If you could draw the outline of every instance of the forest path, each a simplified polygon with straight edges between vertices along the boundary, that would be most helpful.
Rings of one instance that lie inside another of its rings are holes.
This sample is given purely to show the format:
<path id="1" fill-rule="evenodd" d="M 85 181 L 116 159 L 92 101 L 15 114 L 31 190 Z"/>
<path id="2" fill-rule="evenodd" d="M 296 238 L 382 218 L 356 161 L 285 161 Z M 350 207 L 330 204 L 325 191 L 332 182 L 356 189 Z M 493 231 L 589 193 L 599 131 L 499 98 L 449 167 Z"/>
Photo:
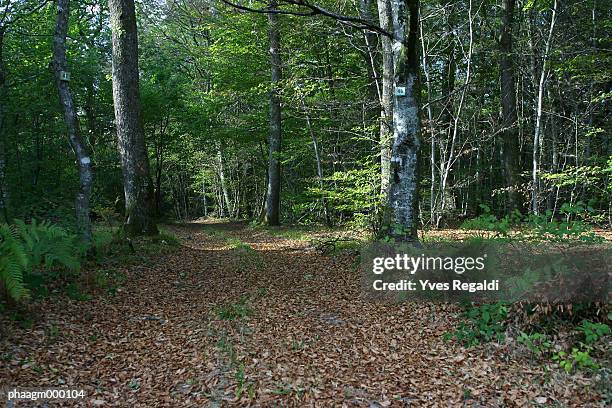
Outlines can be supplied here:
<path id="1" fill-rule="evenodd" d="M 456 324 L 458 309 L 454 306 L 417 303 L 386 305 L 369 302 L 360 294 L 359 275 L 350 256 L 324 256 L 312 250 L 303 242 L 280 237 L 237 223 L 192 223 L 168 227 L 184 241 L 179 249 L 143 264 L 126 267 L 127 280 L 114 296 L 101 294 L 88 301 L 60 300 L 46 301 L 38 306 L 40 317 L 29 330 L 6 321 L 8 335 L 0 343 L 0 386 L 68 386 L 85 389 L 87 398 L 76 406 L 157 407 L 259 406 L 357 406 L 374 407 L 397 406 L 531 406 L 536 397 L 548 397 L 550 401 L 588 400 L 588 392 L 577 379 L 546 372 L 540 367 L 508 353 L 506 346 L 488 345 L 465 350 L 443 340 L 443 334 Z"/>

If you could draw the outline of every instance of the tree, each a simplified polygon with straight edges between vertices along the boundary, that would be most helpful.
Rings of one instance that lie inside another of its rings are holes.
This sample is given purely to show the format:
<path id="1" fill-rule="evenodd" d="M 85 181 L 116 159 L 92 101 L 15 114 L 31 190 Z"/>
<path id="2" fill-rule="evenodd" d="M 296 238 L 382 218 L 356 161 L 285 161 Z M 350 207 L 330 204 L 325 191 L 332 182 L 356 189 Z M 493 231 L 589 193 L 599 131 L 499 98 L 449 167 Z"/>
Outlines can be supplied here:
<path id="1" fill-rule="evenodd" d="M 393 39 L 392 58 L 394 70 L 393 85 L 394 92 L 393 105 L 393 142 L 390 158 L 390 174 L 389 189 L 385 199 L 386 214 L 385 215 L 386 231 L 397 240 L 418 241 L 417 230 L 418 219 L 417 217 L 419 184 L 418 175 L 420 140 L 419 136 L 420 126 L 418 100 L 418 75 L 419 65 L 417 47 L 419 35 L 419 0 L 388 0 L 386 5 L 391 12 L 390 31 L 360 17 L 345 16 L 304 0 L 283 0 L 271 2 L 266 9 L 256 9 L 222 0 L 227 4 L 240 9 L 253 12 L 268 13 L 270 17 L 280 14 L 289 14 L 301 16 L 326 16 L 353 27 L 375 31 Z M 281 5 L 298 6 L 297 10 L 280 9 Z"/>
<path id="2" fill-rule="evenodd" d="M 268 140 L 269 148 L 268 183 L 267 193 L 265 221 L 267 225 L 274 226 L 279 225 L 280 221 L 280 191 L 281 177 L 280 158 L 282 135 L 280 90 L 279 86 L 282 76 L 282 70 L 280 54 L 280 29 L 277 14 L 270 13 L 268 16 L 269 26 L 269 35 L 271 70 L 270 113 L 270 127 Z M 277 2 L 273 0 L 269 3 L 272 10 L 277 6 Z"/>
<path id="3" fill-rule="evenodd" d="M 69 84 L 70 74 L 67 68 L 66 51 L 66 41 L 70 11 L 70 0 L 58 0 L 57 7 L 57 20 L 53 43 L 53 64 L 60 101 L 64 112 L 64 119 L 70 145 L 75 153 L 79 174 L 79 191 L 76 198 L 75 205 L 77 228 L 83 242 L 90 245 L 92 238 L 92 230 L 90 218 L 90 198 L 92 187 L 93 176 L 91 159 L 80 132 L 78 118 Z"/>
<path id="4" fill-rule="evenodd" d="M 8 94 L 7 89 L 7 82 L 4 63 L 4 40 L 6 33 L 6 26 L 2 20 L 0 23 L 0 210 L 5 222 L 9 222 L 8 209 L 8 188 L 6 182 L 6 146 L 5 123 L 5 103 Z"/>
<path id="5" fill-rule="evenodd" d="M 519 206 L 517 187 L 519 162 L 518 158 L 519 152 L 518 126 L 517 122 L 516 89 L 514 71 L 513 41 L 512 34 L 516 0 L 502 0 L 502 23 L 499 41 L 500 59 L 500 69 L 502 120 L 502 129 L 501 136 L 503 145 L 502 160 L 508 199 L 508 207 L 511 212 Z"/>
<path id="6" fill-rule="evenodd" d="M 550 24 L 547 37 L 544 45 L 545 49 L 543 54 L 539 80 L 537 83 L 537 91 L 535 115 L 535 122 L 533 140 L 532 163 L 531 210 L 534 214 L 539 214 L 539 209 L 540 179 L 539 175 L 540 169 L 540 147 L 542 143 L 542 135 L 543 103 L 546 81 L 549 74 L 548 69 L 549 60 L 552 44 L 552 38 L 557 16 L 557 1 L 553 0 Z M 536 77 L 534 68 L 534 79 Z"/>
<path id="7" fill-rule="evenodd" d="M 270 160 L 268 139 L 271 135 L 271 88 L 279 91 L 282 113 L 281 198 L 283 223 L 312 223 L 322 221 L 354 225 L 401 239 L 413 238 L 418 195 L 419 224 L 453 227 L 489 208 L 498 218 L 510 213 L 513 188 L 523 186 L 521 176 L 535 170 L 535 207 L 542 213 L 558 219 L 565 203 L 594 210 L 592 221 L 610 220 L 609 159 L 610 153 L 609 105 L 610 61 L 605 27 L 611 13 L 601 1 L 556 6 L 554 30 L 550 31 L 554 1 L 499 0 L 486 2 L 431 0 L 420 4 L 418 65 L 409 45 L 412 1 L 362 0 L 339 2 L 332 0 L 277 0 L 273 10 L 269 0 L 241 1 L 237 8 L 208 0 L 172 1 L 138 0 L 138 77 L 143 126 L 160 215 L 183 219 L 226 212 L 232 218 L 265 218 Z M 80 177 L 73 149 L 67 142 L 64 104 L 59 102 L 56 70 L 48 69 L 53 47 L 52 34 L 57 24 L 57 2 L 24 0 L 0 4 L 0 218 L 48 219 L 69 224 L 74 218 L 74 197 L 79 193 Z M 115 212 L 123 212 L 124 180 L 117 151 L 123 149 L 140 166 L 146 156 L 139 150 L 118 143 L 114 132 L 126 123 L 114 120 L 111 61 L 112 34 L 106 0 L 72 1 L 65 55 L 72 78 L 68 84 L 76 113 L 75 128 L 95 159 L 96 173 L 90 207 L 111 222 Z M 271 86 L 270 13 L 281 23 L 282 80 Z M 402 61 L 424 71 L 422 90 L 395 77 L 402 72 Z M 421 136 L 426 144 L 419 168 L 403 168 L 419 151 L 408 146 Z M 427 133 L 418 134 L 416 108 L 423 107 Z M 398 191 L 412 178 L 420 181 L 421 192 L 413 182 L 408 195 Z M 408 109 L 393 115 L 407 126 L 389 116 L 397 103 Z M 405 21 L 403 37 L 396 35 L 397 21 Z M 529 192 L 516 190 L 519 208 Z M 386 179 L 394 183 L 395 196 L 384 187 Z M 386 226 L 380 215 L 386 203 Z M 388 165 L 394 148 L 393 173 Z"/>
<path id="8" fill-rule="evenodd" d="M 0 210 L 5 221 L 9 223 L 9 213 L 8 209 L 9 203 L 9 186 L 7 185 L 6 174 L 7 161 L 6 156 L 7 134 L 7 119 L 6 106 L 9 94 L 8 71 L 5 64 L 5 41 L 10 28 L 24 18 L 36 13 L 48 3 L 48 0 L 40 2 L 35 2 L 27 1 L 2 3 L 0 18 Z"/>
<path id="9" fill-rule="evenodd" d="M 121 160 L 124 183 L 125 205 L 126 217 L 124 226 L 127 233 L 136 235 L 157 233 L 157 228 L 153 219 L 154 209 L 154 200 L 153 185 L 150 174 L 148 153 L 145 144 L 139 86 L 138 53 L 138 45 L 135 6 L 133 0 L 110 0 L 109 4 L 112 36 L 112 64 L 113 94 L 115 117 L 115 123 Z"/>
<path id="10" fill-rule="evenodd" d="M 393 38 L 394 93 L 393 106 L 393 144 L 391 152 L 391 177 L 388 197 L 386 201 L 387 212 L 386 222 L 389 235 L 401 241 L 418 241 L 417 231 L 418 219 L 420 126 L 418 98 L 418 76 L 419 64 L 417 47 L 419 35 L 419 0 L 391 0 Z"/>
<path id="11" fill-rule="evenodd" d="M 390 168 L 391 144 L 393 137 L 393 80 L 394 72 L 392 44 L 392 39 L 388 36 L 382 36 L 381 40 L 382 48 L 382 81 L 380 103 L 381 107 L 380 120 L 381 167 L 381 194 L 386 195 L 390 184 Z M 391 18 L 390 2 L 387 0 L 377 0 L 379 20 L 380 26 L 387 31 L 391 30 Z"/>

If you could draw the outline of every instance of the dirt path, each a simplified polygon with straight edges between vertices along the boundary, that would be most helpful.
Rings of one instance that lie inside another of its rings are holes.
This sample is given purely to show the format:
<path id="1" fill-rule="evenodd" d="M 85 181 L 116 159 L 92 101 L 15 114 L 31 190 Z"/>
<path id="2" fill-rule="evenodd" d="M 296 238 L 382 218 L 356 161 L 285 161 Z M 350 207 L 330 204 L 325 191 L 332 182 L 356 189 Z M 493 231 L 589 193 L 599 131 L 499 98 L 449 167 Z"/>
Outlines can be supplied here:
<path id="1" fill-rule="evenodd" d="M 358 272 L 351 257 L 327 257 L 308 249 L 304 243 L 270 235 L 241 224 L 192 224 L 172 227 L 172 231 L 183 239 L 183 247 L 148 264 L 129 267 L 127 283 L 114 295 L 98 296 L 88 302 L 54 298 L 36 306 L 39 315 L 31 329 L 24 329 L 7 320 L 0 320 L 5 334 L 0 343 L 0 386 L 69 386 L 85 389 L 87 397 L 76 406 L 157 407 L 258 406 L 363 406 L 367 407 L 410 406 L 524 407 L 544 398 L 553 406 L 595 405 L 587 378 L 549 372 L 521 357 L 511 355 L 505 346 L 491 345 L 465 350 L 443 340 L 443 334 L 455 325 L 458 314 L 453 306 L 422 304 L 384 305 L 371 303 L 360 296 Z"/>

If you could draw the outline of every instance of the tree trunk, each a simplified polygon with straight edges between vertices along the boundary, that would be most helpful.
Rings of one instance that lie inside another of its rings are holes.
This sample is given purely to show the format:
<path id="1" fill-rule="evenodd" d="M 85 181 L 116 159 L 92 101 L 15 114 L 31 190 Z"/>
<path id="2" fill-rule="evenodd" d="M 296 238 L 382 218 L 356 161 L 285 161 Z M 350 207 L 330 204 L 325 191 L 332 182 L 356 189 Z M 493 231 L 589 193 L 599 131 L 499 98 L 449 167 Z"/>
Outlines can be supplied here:
<path id="1" fill-rule="evenodd" d="M 382 97 L 378 72 L 376 55 L 377 49 L 377 34 L 371 31 L 363 31 L 363 37 L 365 45 L 365 51 L 362 52 L 364 56 L 368 73 L 368 77 L 370 81 L 369 85 L 369 89 L 372 96 L 380 101 Z M 363 20 L 373 22 L 373 17 L 371 12 L 372 0 L 359 0 L 359 15 Z M 357 47 L 360 52 L 362 50 Z"/>
<path id="2" fill-rule="evenodd" d="M 6 29 L 4 25 L 0 25 L 0 211 L 5 222 L 9 223 L 8 206 L 8 188 L 6 184 L 6 151 L 5 114 L 5 105 L 7 101 L 8 94 L 6 80 L 6 75 L 4 61 L 4 41 Z"/>
<path id="3" fill-rule="evenodd" d="M 436 149 L 436 139 L 432 106 L 431 101 L 432 90 L 427 57 L 427 51 L 423 34 L 423 22 L 421 21 L 419 25 L 419 29 L 421 46 L 421 61 L 425 78 L 428 98 L 427 105 L 427 116 L 429 127 L 429 131 L 431 139 L 430 144 L 430 214 L 429 223 L 433 225 L 436 205 L 435 192 L 435 180 L 436 176 L 435 172 L 436 168 L 435 161 L 436 157 L 435 153 Z"/>
<path id="4" fill-rule="evenodd" d="M 164 147 L 165 129 L 168 126 L 166 121 L 166 127 L 164 127 L 164 119 L 160 120 L 159 134 L 156 136 L 155 126 L 153 127 L 152 134 L 154 135 L 155 163 L 154 195 L 155 207 L 155 212 L 156 216 L 161 216 L 163 209 L 162 210 L 163 197 L 162 184 L 163 170 L 165 163 L 165 145 Z"/>
<path id="5" fill-rule="evenodd" d="M 543 102 L 543 96 L 545 89 L 545 84 L 548 73 L 548 59 L 551 47 L 552 37 L 556 20 L 557 1 L 555 0 L 553 6 L 550 26 L 547 39 L 545 45 L 545 49 L 537 90 L 537 96 L 535 117 L 536 121 L 534 131 L 532 159 L 532 183 L 531 206 L 531 211 L 535 214 L 539 214 L 539 177 L 540 147 L 542 144 L 542 124 Z"/>
<path id="6" fill-rule="evenodd" d="M 202 191 L 203 203 L 204 217 L 208 217 L 208 204 L 207 199 L 206 182 L 204 178 L 203 177 L 202 184 Z"/>
<path id="7" fill-rule="evenodd" d="M 503 145 L 502 163 L 504 170 L 508 202 L 508 209 L 510 213 L 520 206 L 517 188 L 519 163 L 518 156 L 519 149 L 517 119 L 516 90 L 513 61 L 513 46 L 512 33 L 516 0 L 502 0 L 502 24 L 499 45 L 501 56 L 500 62 L 501 82 L 502 130 L 501 134 Z"/>
<path id="8" fill-rule="evenodd" d="M 272 88 L 270 94 L 270 117 L 269 150 L 268 185 L 267 192 L 265 221 L 267 225 L 275 226 L 280 224 L 280 188 L 281 178 L 280 159 L 279 155 L 281 150 L 281 108 L 279 83 L 281 80 L 282 71 L 280 53 L 280 32 L 277 14 L 269 14 L 269 38 L 271 65 L 271 78 Z M 270 8 L 274 8 L 278 5 L 275 0 L 271 0 Z"/>
<path id="9" fill-rule="evenodd" d="M 137 32 L 134 0 L 110 0 L 109 4 L 112 35 L 112 63 L 113 95 L 116 127 L 124 181 L 126 219 L 124 227 L 129 235 L 157 234 L 157 228 L 153 218 L 154 208 L 153 186 L 150 174 L 148 154 L 145 143 L 139 87 L 138 52 Z"/>
<path id="10" fill-rule="evenodd" d="M 327 226 L 331 227 L 332 223 L 331 218 L 329 212 L 327 200 L 326 201 L 324 190 L 324 180 L 322 164 L 318 141 L 314 132 L 310 116 L 307 111 L 303 96 L 301 100 L 302 107 L 304 111 L 306 119 L 307 127 L 313 143 L 313 147 L 315 155 L 317 175 L 322 196 L 321 199 L 322 208 L 323 208 L 325 222 Z"/>
<path id="11" fill-rule="evenodd" d="M 434 226 L 438 228 L 447 212 L 448 208 L 448 199 L 450 194 L 447 190 L 448 180 L 455 156 L 456 133 L 455 118 L 453 107 L 457 70 L 456 44 L 451 39 L 451 43 L 448 48 L 448 56 L 445 61 L 443 66 L 442 93 L 446 100 L 443 106 L 440 114 L 441 122 L 445 127 L 446 138 L 441 139 L 439 145 L 439 179 L 437 196 L 435 202 L 435 215 Z M 444 16 L 444 21 L 447 27 L 446 30 L 454 36 L 456 35 L 456 29 L 452 14 L 448 15 L 445 11 Z M 465 96 L 465 89 L 463 92 Z"/>
<path id="12" fill-rule="evenodd" d="M 391 176 L 391 155 L 393 135 L 393 99 L 394 73 L 393 56 L 392 39 L 387 36 L 381 36 L 382 50 L 382 73 L 383 79 L 380 105 L 381 105 L 380 121 L 381 187 L 381 193 L 383 197 L 387 195 Z M 381 28 L 389 32 L 393 31 L 390 1 L 388 0 L 378 0 L 378 7 L 379 21 Z"/>
<path id="13" fill-rule="evenodd" d="M 392 0 L 393 32 L 395 38 L 393 46 L 394 74 L 393 124 L 394 136 L 391 158 L 391 176 L 387 206 L 390 213 L 386 216 L 390 235 L 397 240 L 413 242 L 418 242 L 417 230 L 418 216 L 418 173 L 420 140 L 419 133 L 420 127 L 418 101 L 418 70 L 419 64 L 417 52 L 419 21 L 419 0 Z"/>
<path id="14" fill-rule="evenodd" d="M 231 216 L 232 212 L 230 197 L 225 175 L 225 171 L 223 157 L 223 151 L 220 142 L 217 153 L 219 164 L 219 176 L 222 194 L 222 198 L 224 203 L 221 207 L 220 217 Z"/>
<path id="15" fill-rule="evenodd" d="M 450 125 L 449 131 L 453 130 L 450 139 L 450 146 L 448 152 L 446 161 L 442 162 L 441 171 L 440 193 L 441 197 L 440 211 L 436 223 L 436 228 L 440 227 L 440 223 L 446 212 L 447 208 L 447 199 L 448 195 L 452 198 L 453 203 L 452 208 L 455 207 L 454 201 L 454 196 L 446 193 L 453 167 L 458 158 L 455 149 L 458 142 L 458 136 L 459 124 L 467 92 L 471 77 L 471 72 L 473 49 L 473 30 L 472 1 L 469 0 L 468 13 L 469 37 L 469 45 L 467 57 L 467 66 L 465 79 L 456 113 L 452 114 L 452 106 L 448 111 L 452 118 Z M 451 52 L 449 63 L 449 77 L 448 86 L 450 99 L 450 90 L 454 89 L 455 75 L 455 70 L 454 53 Z"/>
<path id="16" fill-rule="evenodd" d="M 64 116 L 69 142 L 76 156 L 80 180 L 79 189 L 75 204 L 77 228 L 83 243 L 90 244 L 92 239 L 92 231 L 90 217 L 90 198 L 93 178 L 91 161 L 84 142 L 81 136 L 75 107 L 69 84 L 66 55 L 66 39 L 68 27 L 70 0 L 58 0 L 57 7 L 58 12 L 53 42 L 53 64 L 59 96 L 64 112 Z"/>

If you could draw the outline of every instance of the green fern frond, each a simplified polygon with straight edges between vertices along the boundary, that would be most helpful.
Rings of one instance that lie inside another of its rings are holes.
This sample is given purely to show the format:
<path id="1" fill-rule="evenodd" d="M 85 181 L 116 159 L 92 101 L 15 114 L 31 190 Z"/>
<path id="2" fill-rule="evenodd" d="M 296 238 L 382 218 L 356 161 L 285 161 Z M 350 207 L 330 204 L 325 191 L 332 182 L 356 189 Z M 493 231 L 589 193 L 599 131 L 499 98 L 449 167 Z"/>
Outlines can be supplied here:
<path id="1" fill-rule="evenodd" d="M 18 235 L 14 229 L 5 224 L 0 224 L 0 283 L 2 283 L 10 297 L 16 300 L 28 297 L 29 291 L 26 289 L 23 281 L 25 272 L 28 271 L 29 265 L 28 257 L 25 249 L 18 237 Z"/>
<path id="2" fill-rule="evenodd" d="M 16 256 L 8 256 L 3 258 L 0 264 L 0 279 L 4 285 L 10 297 L 16 300 L 18 300 L 29 297 L 29 290 L 25 287 L 23 279 L 23 268 Z"/>
<path id="3" fill-rule="evenodd" d="M 6 289 L 10 297 L 16 300 L 27 298 L 30 294 L 24 283 L 24 277 L 36 268 L 48 268 L 57 265 L 61 265 L 71 270 L 78 270 L 80 266 L 80 254 L 75 236 L 68 233 L 61 228 L 46 221 L 37 223 L 34 219 L 30 225 L 21 220 L 15 220 L 15 225 L 0 224 L 0 282 Z"/>

